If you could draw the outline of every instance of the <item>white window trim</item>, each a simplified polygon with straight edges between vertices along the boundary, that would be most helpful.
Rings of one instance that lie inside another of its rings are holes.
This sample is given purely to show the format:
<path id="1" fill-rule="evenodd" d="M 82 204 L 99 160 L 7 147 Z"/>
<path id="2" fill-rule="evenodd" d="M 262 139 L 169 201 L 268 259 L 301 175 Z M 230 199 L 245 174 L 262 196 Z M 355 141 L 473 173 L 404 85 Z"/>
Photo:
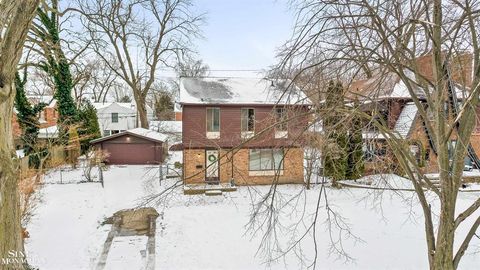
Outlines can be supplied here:
<path id="1" fill-rule="evenodd" d="M 288 131 L 277 131 L 279 130 L 275 131 L 275 139 L 288 138 Z"/>
<path id="2" fill-rule="evenodd" d="M 253 137 L 254 137 L 255 133 L 254 131 L 242 131 L 241 134 L 241 138 L 244 139 L 249 139 Z"/>
<path id="3" fill-rule="evenodd" d="M 220 132 L 206 132 L 206 135 L 207 139 L 219 139 L 220 137 Z"/>

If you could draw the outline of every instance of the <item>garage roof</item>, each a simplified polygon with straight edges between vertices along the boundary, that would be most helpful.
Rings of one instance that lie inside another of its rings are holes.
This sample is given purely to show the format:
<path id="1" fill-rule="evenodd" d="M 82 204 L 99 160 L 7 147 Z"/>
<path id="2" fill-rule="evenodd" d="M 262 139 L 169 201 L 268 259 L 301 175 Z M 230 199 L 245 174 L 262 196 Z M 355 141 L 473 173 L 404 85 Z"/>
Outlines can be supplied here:
<path id="1" fill-rule="evenodd" d="M 165 142 L 167 139 L 167 135 L 154 131 L 142 128 L 136 128 L 134 129 L 133 129 L 118 133 L 107 136 L 97 139 L 91 141 L 90 143 L 93 144 L 104 141 L 114 138 L 126 135 L 131 135 L 137 137 L 143 138 L 151 141 L 160 142 Z"/>

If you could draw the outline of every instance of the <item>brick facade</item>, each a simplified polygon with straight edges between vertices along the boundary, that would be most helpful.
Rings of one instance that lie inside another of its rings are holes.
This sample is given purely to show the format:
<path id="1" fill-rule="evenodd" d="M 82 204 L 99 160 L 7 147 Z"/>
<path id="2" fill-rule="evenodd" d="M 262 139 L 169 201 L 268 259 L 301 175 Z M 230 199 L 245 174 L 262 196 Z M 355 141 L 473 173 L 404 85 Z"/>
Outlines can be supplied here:
<path id="1" fill-rule="evenodd" d="M 220 149 L 219 154 L 219 179 L 221 183 L 228 183 L 232 180 L 237 185 L 259 185 L 277 183 L 282 184 L 295 183 L 300 184 L 304 182 L 303 173 L 303 148 L 284 148 L 285 153 L 283 171 L 280 176 L 268 175 L 263 176 L 253 175 L 249 170 L 249 149 L 243 148 L 235 151 L 232 158 L 232 150 L 228 149 Z M 205 182 L 205 149 L 184 149 L 184 180 L 185 184 L 199 184 Z"/>
<path id="2" fill-rule="evenodd" d="M 58 116 L 58 114 L 56 110 L 56 106 L 54 107 L 45 107 L 43 111 L 43 121 L 40 122 L 40 128 L 45 128 L 49 127 L 54 126 L 57 124 Z"/>

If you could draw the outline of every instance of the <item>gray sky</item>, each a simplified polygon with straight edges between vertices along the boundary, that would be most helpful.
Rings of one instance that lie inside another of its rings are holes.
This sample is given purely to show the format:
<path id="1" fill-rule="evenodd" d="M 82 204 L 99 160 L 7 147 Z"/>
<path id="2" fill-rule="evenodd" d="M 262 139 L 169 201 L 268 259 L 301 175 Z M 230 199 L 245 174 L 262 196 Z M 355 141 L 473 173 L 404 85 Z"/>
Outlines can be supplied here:
<path id="1" fill-rule="evenodd" d="M 289 10 L 285 0 L 196 0 L 195 4 L 200 11 L 207 12 L 207 23 L 203 27 L 204 40 L 197 40 L 197 48 L 200 58 L 214 70 L 233 69 L 250 70 L 265 69 L 275 63 L 275 54 L 276 48 L 282 45 L 291 35 L 294 22 L 294 13 Z M 211 75 L 251 76 L 251 73 L 247 72 L 211 72 Z"/>

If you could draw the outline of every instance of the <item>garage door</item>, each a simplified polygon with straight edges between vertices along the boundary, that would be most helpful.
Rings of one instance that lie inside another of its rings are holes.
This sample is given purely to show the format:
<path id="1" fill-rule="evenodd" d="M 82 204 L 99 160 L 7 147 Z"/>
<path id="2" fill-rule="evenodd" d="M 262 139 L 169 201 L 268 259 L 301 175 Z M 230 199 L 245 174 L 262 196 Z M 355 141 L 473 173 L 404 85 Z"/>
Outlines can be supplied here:
<path id="1" fill-rule="evenodd" d="M 110 156 L 106 159 L 108 164 L 152 164 L 159 163 L 155 158 L 155 144 L 146 143 L 142 144 L 138 143 L 134 144 L 108 143 L 103 143 L 103 149 L 108 152 Z"/>

